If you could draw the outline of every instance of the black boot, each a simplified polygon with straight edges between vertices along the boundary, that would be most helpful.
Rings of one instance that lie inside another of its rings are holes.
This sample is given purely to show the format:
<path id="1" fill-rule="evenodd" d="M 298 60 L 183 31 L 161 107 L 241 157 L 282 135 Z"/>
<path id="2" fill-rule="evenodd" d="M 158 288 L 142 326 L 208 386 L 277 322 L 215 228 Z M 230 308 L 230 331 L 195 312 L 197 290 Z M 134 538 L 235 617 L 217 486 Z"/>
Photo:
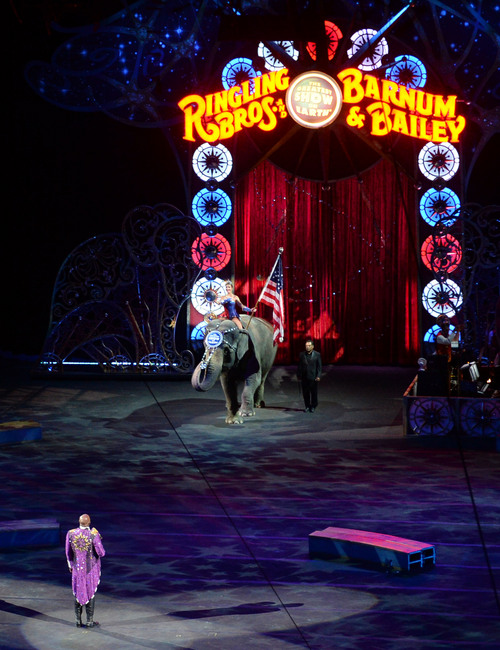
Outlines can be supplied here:
<path id="1" fill-rule="evenodd" d="M 76 623 L 76 627 L 83 627 L 82 620 L 82 610 L 83 608 L 81 604 L 75 599 L 75 611 Z"/>
<path id="2" fill-rule="evenodd" d="M 95 597 L 93 597 L 86 605 L 86 611 L 87 621 L 86 626 L 88 627 L 92 627 L 97 626 L 100 624 L 98 622 L 93 620 L 94 611 L 95 603 Z"/>

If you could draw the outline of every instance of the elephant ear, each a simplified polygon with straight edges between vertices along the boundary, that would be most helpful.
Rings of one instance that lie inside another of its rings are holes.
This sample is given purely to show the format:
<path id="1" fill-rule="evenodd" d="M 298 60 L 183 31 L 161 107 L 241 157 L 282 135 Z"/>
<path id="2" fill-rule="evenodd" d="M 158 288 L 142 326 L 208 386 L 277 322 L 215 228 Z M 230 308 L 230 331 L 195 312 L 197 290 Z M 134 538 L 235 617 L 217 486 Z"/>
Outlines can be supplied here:
<path id="1" fill-rule="evenodd" d="M 247 330 L 241 330 L 239 333 L 239 339 L 236 350 L 236 355 L 239 362 L 246 356 L 248 357 L 248 361 L 256 364 L 256 370 L 259 364 L 255 353 L 255 346 L 252 334 Z"/>

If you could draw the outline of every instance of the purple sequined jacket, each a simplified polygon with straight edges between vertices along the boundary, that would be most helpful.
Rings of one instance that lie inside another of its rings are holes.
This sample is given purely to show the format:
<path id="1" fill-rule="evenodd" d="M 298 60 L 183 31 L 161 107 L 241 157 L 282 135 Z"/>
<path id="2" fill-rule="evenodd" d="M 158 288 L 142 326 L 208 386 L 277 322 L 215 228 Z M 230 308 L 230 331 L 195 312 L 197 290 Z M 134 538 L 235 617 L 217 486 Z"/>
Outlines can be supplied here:
<path id="1" fill-rule="evenodd" d="M 96 528 L 84 528 L 80 527 L 67 531 L 65 548 L 68 565 L 72 574 L 72 587 L 76 600 L 82 605 L 87 604 L 94 595 L 100 582 L 101 566 L 100 558 L 105 555 L 101 536 Z"/>

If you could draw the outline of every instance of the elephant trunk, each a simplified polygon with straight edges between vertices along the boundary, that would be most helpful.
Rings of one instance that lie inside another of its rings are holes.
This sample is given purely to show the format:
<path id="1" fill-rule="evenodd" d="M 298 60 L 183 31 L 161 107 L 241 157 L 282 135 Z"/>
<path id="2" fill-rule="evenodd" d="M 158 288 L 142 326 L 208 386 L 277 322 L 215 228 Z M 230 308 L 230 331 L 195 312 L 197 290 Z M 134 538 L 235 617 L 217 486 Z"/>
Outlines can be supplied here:
<path id="1" fill-rule="evenodd" d="M 196 366 L 191 379 L 191 383 L 194 389 L 198 391 L 208 391 L 215 385 L 220 376 L 222 368 L 223 355 L 221 350 L 216 350 L 210 357 L 209 362 L 205 361 L 205 355 L 200 363 Z"/>

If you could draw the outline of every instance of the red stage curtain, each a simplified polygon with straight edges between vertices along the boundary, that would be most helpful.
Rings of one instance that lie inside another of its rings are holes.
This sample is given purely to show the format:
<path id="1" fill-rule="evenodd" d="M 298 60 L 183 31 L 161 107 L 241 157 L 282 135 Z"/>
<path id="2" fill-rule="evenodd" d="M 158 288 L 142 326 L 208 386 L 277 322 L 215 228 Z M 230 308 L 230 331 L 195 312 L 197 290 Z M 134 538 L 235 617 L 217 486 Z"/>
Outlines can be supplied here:
<path id="1" fill-rule="evenodd" d="M 419 329 L 418 263 L 414 190 L 409 181 L 384 159 L 358 179 L 348 179 L 326 185 L 292 177 L 266 161 L 248 174 L 235 190 L 235 239 L 234 244 L 236 288 L 240 298 L 250 305 L 255 304 L 277 256 L 279 247 L 283 247 L 286 319 L 286 340 L 279 347 L 276 363 L 294 364 L 304 346 L 304 338 L 311 336 L 325 363 L 403 365 L 415 363 L 419 353 L 420 340 Z M 258 314 L 271 320 L 270 307 L 259 305 Z"/>

